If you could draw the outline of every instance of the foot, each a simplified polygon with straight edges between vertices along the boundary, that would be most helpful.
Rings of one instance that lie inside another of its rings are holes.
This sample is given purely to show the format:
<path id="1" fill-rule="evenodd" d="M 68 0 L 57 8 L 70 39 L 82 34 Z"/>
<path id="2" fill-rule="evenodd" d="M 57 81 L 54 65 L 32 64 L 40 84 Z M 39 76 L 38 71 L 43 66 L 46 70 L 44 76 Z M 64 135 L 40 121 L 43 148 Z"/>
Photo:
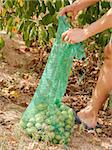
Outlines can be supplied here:
<path id="1" fill-rule="evenodd" d="M 93 112 L 89 106 L 85 108 L 76 114 L 78 115 L 77 116 L 80 118 L 81 122 L 85 123 L 89 128 L 95 128 L 97 124 L 97 118 L 95 114 L 95 112 Z"/>

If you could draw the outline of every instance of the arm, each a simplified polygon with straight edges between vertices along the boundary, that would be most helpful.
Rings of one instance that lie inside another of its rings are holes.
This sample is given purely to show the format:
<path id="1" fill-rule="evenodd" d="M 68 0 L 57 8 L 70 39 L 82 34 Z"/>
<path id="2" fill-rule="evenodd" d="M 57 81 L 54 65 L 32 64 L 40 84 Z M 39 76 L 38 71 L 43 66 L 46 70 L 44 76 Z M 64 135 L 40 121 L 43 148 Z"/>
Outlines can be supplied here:
<path id="1" fill-rule="evenodd" d="M 73 7 L 77 6 L 79 10 L 82 10 L 94 4 L 99 1 L 101 0 L 78 0 L 73 3 Z"/>
<path id="2" fill-rule="evenodd" d="M 100 0 L 77 0 L 71 5 L 69 5 L 63 8 L 60 12 L 60 14 L 61 16 L 66 14 L 67 13 L 72 12 L 72 20 L 74 20 L 79 11 L 84 9 L 94 4 Z"/>
<path id="3" fill-rule="evenodd" d="M 82 29 L 80 28 L 71 29 L 67 31 L 62 34 L 62 38 L 65 42 L 72 43 L 72 44 L 81 42 L 94 35 L 103 31 L 107 29 L 112 28 L 112 7 L 107 13 L 98 20 L 95 22 L 89 25 L 89 26 Z"/>
<path id="4" fill-rule="evenodd" d="M 112 28 L 112 7 L 107 13 L 98 20 L 87 27 L 85 29 L 84 27 L 85 35 L 87 38 L 92 36 L 103 31 L 107 29 Z"/>

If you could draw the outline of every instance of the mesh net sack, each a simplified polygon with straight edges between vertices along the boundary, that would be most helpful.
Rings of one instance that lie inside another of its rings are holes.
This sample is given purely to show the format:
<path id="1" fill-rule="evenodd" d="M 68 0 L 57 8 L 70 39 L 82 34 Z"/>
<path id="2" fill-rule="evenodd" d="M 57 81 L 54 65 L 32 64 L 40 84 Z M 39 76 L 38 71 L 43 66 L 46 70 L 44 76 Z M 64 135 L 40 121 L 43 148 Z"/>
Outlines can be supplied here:
<path id="1" fill-rule="evenodd" d="M 56 144 L 60 143 L 64 143 L 64 144 L 68 143 L 73 128 L 74 122 L 74 114 L 72 109 L 62 103 L 61 100 L 66 90 L 68 79 L 72 65 L 73 58 L 82 59 L 82 57 L 85 57 L 84 50 L 81 43 L 77 44 L 67 44 L 63 42 L 62 41 L 61 37 L 63 32 L 70 28 L 70 26 L 65 16 L 62 16 L 58 18 L 58 28 L 57 35 L 50 54 L 48 61 L 35 93 L 33 97 L 31 102 L 26 110 L 23 114 L 21 121 L 21 125 L 24 129 L 26 133 L 36 140 L 49 141 Z"/>

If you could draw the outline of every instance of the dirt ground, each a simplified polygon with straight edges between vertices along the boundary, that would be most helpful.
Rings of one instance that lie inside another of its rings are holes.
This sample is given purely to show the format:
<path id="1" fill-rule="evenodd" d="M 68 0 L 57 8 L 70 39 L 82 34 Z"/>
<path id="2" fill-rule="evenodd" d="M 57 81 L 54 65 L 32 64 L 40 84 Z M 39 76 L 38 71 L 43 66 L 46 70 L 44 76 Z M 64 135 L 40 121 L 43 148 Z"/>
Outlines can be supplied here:
<path id="1" fill-rule="evenodd" d="M 22 150 L 20 149 L 27 150 L 112 150 L 112 110 L 106 107 L 108 106 L 106 104 L 99 113 L 99 122 L 102 126 L 102 128 L 95 131 L 88 131 L 84 130 L 82 126 L 75 125 L 73 134 L 70 142 L 68 146 L 55 145 L 51 145 L 47 143 L 39 143 L 36 141 L 34 141 L 24 134 L 23 130 L 20 128 L 19 123 L 22 114 L 28 105 L 34 93 L 39 81 L 46 63 L 49 53 L 49 49 L 46 51 L 41 48 L 36 49 L 35 46 L 29 49 L 25 48 L 24 43 L 19 36 L 12 39 L 9 39 L 7 35 L 2 33 L 2 37 L 4 38 L 6 43 L 4 48 L 0 52 L 0 150 Z M 91 95 L 91 92 L 93 89 L 97 80 L 99 69 L 99 67 L 92 61 L 88 64 L 84 66 L 82 62 L 74 61 L 73 66 L 72 74 L 69 81 L 66 93 L 62 101 L 74 109 L 79 110 L 87 105 L 87 103 L 90 99 Z M 80 70 L 86 71 L 85 75 L 81 81 L 80 79 L 80 83 L 76 81 L 78 80 Z M 93 59 L 97 59 L 97 65 L 98 63 L 97 56 Z M 73 74 L 75 69 L 75 75 Z M 92 58 L 94 57 L 90 55 Z"/>

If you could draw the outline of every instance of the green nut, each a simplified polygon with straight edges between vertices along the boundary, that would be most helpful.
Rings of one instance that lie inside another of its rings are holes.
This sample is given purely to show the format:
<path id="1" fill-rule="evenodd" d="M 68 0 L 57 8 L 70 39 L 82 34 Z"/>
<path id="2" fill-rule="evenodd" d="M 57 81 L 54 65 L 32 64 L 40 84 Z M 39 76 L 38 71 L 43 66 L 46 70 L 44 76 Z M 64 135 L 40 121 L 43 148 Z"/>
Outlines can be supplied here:
<path id="1" fill-rule="evenodd" d="M 57 135 L 56 134 L 55 139 L 60 140 L 63 138 L 59 135 Z"/>
<path id="2" fill-rule="evenodd" d="M 30 127 L 32 128 L 27 128 L 25 129 L 27 133 L 27 134 L 31 135 L 37 131 L 35 127 Z"/>
<path id="3" fill-rule="evenodd" d="M 39 103 L 41 104 L 38 104 L 36 108 L 37 108 L 38 111 L 42 111 L 47 109 L 48 105 L 47 107 L 47 104 L 43 103 Z"/>
<path id="4" fill-rule="evenodd" d="M 69 130 L 71 129 L 71 126 L 70 125 L 66 125 L 66 129 Z"/>
<path id="5" fill-rule="evenodd" d="M 62 134 L 63 132 L 64 134 L 65 130 L 64 128 L 60 128 L 59 130 Z"/>
<path id="6" fill-rule="evenodd" d="M 59 140 L 55 139 L 54 138 L 52 142 L 55 144 L 59 144 Z"/>
<path id="7" fill-rule="evenodd" d="M 27 127 L 29 128 L 33 126 L 33 123 L 32 122 L 28 122 Z"/>
<path id="8" fill-rule="evenodd" d="M 35 126 L 37 129 L 41 129 L 41 125 L 42 126 L 40 123 L 36 123 Z"/>
<path id="9" fill-rule="evenodd" d="M 30 117 L 29 122 L 35 123 L 35 118 L 33 118 L 35 117 L 31 118 Z"/>

